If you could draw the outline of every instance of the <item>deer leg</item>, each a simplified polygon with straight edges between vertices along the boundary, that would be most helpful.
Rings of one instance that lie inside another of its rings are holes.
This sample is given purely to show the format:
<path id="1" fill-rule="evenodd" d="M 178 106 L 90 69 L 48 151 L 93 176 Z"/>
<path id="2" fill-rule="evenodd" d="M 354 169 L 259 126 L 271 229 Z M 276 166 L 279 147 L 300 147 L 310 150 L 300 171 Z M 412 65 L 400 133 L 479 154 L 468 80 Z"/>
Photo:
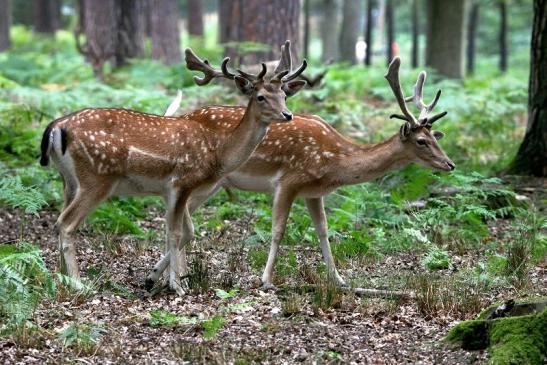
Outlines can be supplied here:
<path id="1" fill-rule="evenodd" d="M 55 227 L 59 234 L 60 266 L 61 272 L 75 278 L 79 278 L 79 272 L 76 257 L 76 249 L 72 238 L 72 234 L 89 213 L 95 209 L 110 193 L 113 183 L 107 183 L 105 184 L 100 184 L 92 189 L 82 189 L 77 192 L 71 202 L 64 208 L 57 221 Z"/>
<path id="2" fill-rule="evenodd" d="M 272 239 L 269 253 L 267 263 L 262 276 L 263 289 L 271 289 L 275 288 L 272 281 L 275 261 L 280 242 L 282 239 L 285 232 L 287 221 L 292 204 L 296 195 L 295 193 L 280 189 L 276 191 L 272 212 Z"/>
<path id="3" fill-rule="evenodd" d="M 337 285 L 344 287 L 347 286 L 344 279 L 339 274 L 337 271 L 328 238 L 328 229 L 326 215 L 324 210 L 323 197 L 318 198 L 309 198 L 305 199 L 307 207 L 315 227 L 316 233 L 319 239 L 324 261 L 329 275 L 335 281 Z"/>
<path id="4" fill-rule="evenodd" d="M 192 193 L 188 201 L 188 210 L 190 215 L 210 197 L 216 193 L 222 186 L 221 181 L 211 189 L 203 190 L 197 190 Z M 150 290 L 158 280 L 169 264 L 170 260 L 170 256 L 168 248 L 166 248 L 165 254 L 155 265 L 152 271 L 150 272 L 145 281 L 145 289 Z M 183 245 L 180 250 L 179 264 L 181 269 L 181 275 L 188 275 L 185 245 Z M 187 243 L 191 241 L 191 238 L 185 237 L 186 233 L 183 229 L 183 237 L 182 241 Z"/>
<path id="5" fill-rule="evenodd" d="M 169 287 L 181 296 L 185 294 L 184 288 L 181 284 L 180 279 L 181 267 L 180 269 L 179 253 L 183 237 L 183 232 L 193 228 L 188 211 L 187 204 L 190 191 L 183 191 L 172 201 L 170 201 L 166 220 L 167 224 L 168 236 L 167 242 L 169 250 Z M 185 237 L 192 237 L 192 232 L 186 232 Z"/>

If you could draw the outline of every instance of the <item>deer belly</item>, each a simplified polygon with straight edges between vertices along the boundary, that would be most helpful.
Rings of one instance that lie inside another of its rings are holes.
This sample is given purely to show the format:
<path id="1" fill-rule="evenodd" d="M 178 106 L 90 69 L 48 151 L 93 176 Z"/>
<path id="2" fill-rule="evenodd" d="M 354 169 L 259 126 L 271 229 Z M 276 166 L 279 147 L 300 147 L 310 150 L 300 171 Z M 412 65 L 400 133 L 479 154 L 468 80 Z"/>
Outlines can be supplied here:
<path id="1" fill-rule="evenodd" d="M 122 178 L 117 185 L 112 194 L 115 196 L 150 195 L 167 195 L 169 178 L 160 179 L 147 177 L 138 175 L 130 175 Z"/>
<path id="2" fill-rule="evenodd" d="M 260 192 L 273 192 L 278 179 L 276 175 L 254 175 L 242 173 L 235 171 L 237 172 L 230 173 L 226 179 L 226 183 L 224 185 L 242 190 Z"/>

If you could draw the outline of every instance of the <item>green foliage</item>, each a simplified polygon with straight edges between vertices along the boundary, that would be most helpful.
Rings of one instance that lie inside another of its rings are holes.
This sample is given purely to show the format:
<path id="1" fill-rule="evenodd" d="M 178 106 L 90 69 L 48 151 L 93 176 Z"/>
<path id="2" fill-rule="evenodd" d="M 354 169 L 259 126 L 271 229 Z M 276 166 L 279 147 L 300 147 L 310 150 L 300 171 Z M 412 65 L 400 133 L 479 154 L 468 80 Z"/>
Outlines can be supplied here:
<path id="1" fill-rule="evenodd" d="M 426 254 L 422 260 L 422 265 L 426 268 L 431 271 L 450 268 L 452 263 L 449 254 L 445 251 L 436 246 L 431 246 Z"/>
<path id="2" fill-rule="evenodd" d="M 234 297 L 238 294 L 239 290 L 240 289 L 235 288 L 231 289 L 232 290 L 227 291 L 217 288 L 215 291 L 216 296 L 220 298 L 221 299 L 229 299 Z"/>
<path id="3" fill-rule="evenodd" d="M 220 330 L 226 323 L 226 319 L 223 317 L 219 315 L 215 315 L 214 317 L 208 320 L 202 322 L 202 325 L 204 330 L 203 335 L 204 339 L 208 340 L 211 339 L 215 338 Z"/>
<path id="4" fill-rule="evenodd" d="M 53 297 L 56 292 L 56 284 L 54 278 L 48 270 L 38 248 L 30 244 L 24 242 L 17 245 L 2 245 L 0 251 L 0 319 L 2 323 L 2 332 L 9 332 L 26 325 L 27 320 L 31 318 L 36 308 L 44 297 Z"/>
<path id="5" fill-rule="evenodd" d="M 170 312 L 161 310 L 155 310 L 150 313 L 150 317 L 149 324 L 152 327 L 166 326 L 167 327 L 175 327 L 181 325 L 190 325 L 198 323 L 198 317 L 189 318 L 184 316 L 179 316 Z"/>
<path id="6" fill-rule="evenodd" d="M 3 203 L 13 208 L 20 208 L 27 214 L 31 214 L 38 215 L 39 210 L 45 205 L 47 204 L 41 192 L 32 186 L 24 186 L 19 176 L 9 176 L 0 179 L 0 203 Z"/>
<path id="7" fill-rule="evenodd" d="M 59 337 L 62 341 L 64 346 L 75 348 L 79 353 L 90 354 L 94 352 L 98 345 L 101 337 L 106 331 L 102 322 L 93 323 L 91 322 L 84 322 L 82 323 L 74 322 L 63 328 L 59 333 Z"/>

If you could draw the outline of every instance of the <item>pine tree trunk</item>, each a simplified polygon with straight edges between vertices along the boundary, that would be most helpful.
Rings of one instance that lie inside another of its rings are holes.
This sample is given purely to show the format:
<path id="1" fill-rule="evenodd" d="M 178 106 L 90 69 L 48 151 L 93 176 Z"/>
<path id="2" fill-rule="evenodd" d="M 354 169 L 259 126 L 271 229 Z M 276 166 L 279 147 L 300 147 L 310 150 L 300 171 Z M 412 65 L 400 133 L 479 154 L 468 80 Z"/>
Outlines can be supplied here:
<path id="1" fill-rule="evenodd" d="M 8 49 L 11 45 L 10 40 L 11 12 L 10 0 L 0 0 L 0 52 Z"/>
<path id="2" fill-rule="evenodd" d="M 201 0 L 187 0 L 187 5 L 188 27 L 188 31 L 190 35 L 203 36 L 203 22 L 202 5 Z"/>
<path id="3" fill-rule="evenodd" d="M 474 0 L 471 10 L 469 18 L 468 28 L 467 53 L 467 73 L 471 75 L 474 73 L 475 65 L 475 48 L 476 36 L 477 28 L 479 23 L 480 5 L 478 0 Z"/>
<path id="4" fill-rule="evenodd" d="M 322 56 L 323 61 L 338 60 L 338 9 L 337 0 L 322 0 L 323 13 L 323 18 L 321 22 Z"/>
<path id="5" fill-rule="evenodd" d="M 500 0 L 498 4 L 500 11 L 500 31 L 499 35 L 500 55 L 500 61 L 499 66 L 501 72 L 506 72 L 508 65 L 508 52 L 507 29 L 507 4 L 505 0 Z"/>
<path id="6" fill-rule="evenodd" d="M 459 79 L 463 78 L 464 72 L 464 48 L 466 36 L 467 6 L 467 0 L 454 0 L 446 1 L 428 0 L 428 22 L 427 41 L 426 64 L 437 70 L 442 75 L 451 78 Z"/>
<path id="7" fill-rule="evenodd" d="M 304 0 L 304 8 L 303 6 L 304 14 L 304 18 L 303 51 L 303 57 L 307 59 L 309 58 L 309 50 L 310 28 L 310 0 Z"/>
<path id="8" fill-rule="evenodd" d="M 128 58 L 132 58 L 139 57 L 144 55 L 145 30 L 145 4 L 146 0 L 118 0 L 119 11 L 119 24 L 118 37 L 116 49 L 116 66 L 125 65 Z"/>
<path id="9" fill-rule="evenodd" d="M 393 51 L 394 51 L 395 39 L 394 17 L 393 10 L 394 12 L 393 5 L 393 0 L 387 0 L 386 5 L 386 45 L 387 65 L 389 65 L 394 56 Z"/>
<path id="10" fill-rule="evenodd" d="M 418 0 L 412 0 L 412 45 L 411 64 L 413 68 L 417 68 L 419 65 L 419 28 L 418 5 Z"/>
<path id="11" fill-rule="evenodd" d="M 516 157 L 509 170 L 511 173 L 544 177 L 547 175 L 547 0 L 534 0 L 534 14 L 531 45 L 531 60 L 529 86 L 528 113 L 528 119 L 527 130 L 523 141 L 519 149 Z"/>
<path id="12" fill-rule="evenodd" d="M 152 58 L 158 60 L 162 61 L 166 64 L 173 64 L 181 62 L 180 38 L 179 25 L 179 16 L 176 0 L 151 0 L 151 20 Z"/>
<path id="13" fill-rule="evenodd" d="M 82 0 L 84 24 L 84 30 L 86 37 L 86 44 L 80 49 L 92 66 L 95 76 L 102 80 L 103 76 L 103 67 L 104 63 L 110 60 L 114 60 L 118 39 L 118 11 L 117 0 Z"/>
<path id="14" fill-rule="evenodd" d="M 240 61 L 246 64 L 254 64 L 259 62 L 273 60 L 278 56 L 281 45 L 288 39 L 292 42 L 291 51 L 294 57 L 298 56 L 299 38 L 299 29 L 300 6 L 299 1 L 289 0 L 272 0 L 267 2 L 259 0 L 236 0 L 230 1 L 220 0 L 219 15 L 221 19 L 220 28 L 221 43 L 250 41 L 270 46 L 267 51 L 248 54 Z M 232 57 L 236 51 L 232 49 L 227 54 Z"/>
<path id="15" fill-rule="evenodd" d="M 370 66 L 372 62 L 373 50 L 373 31 L 374 27 L 373 14 L 373 9 L 375 5 L 375 0 L 367 0 L 366 20 L 365 39 L 366 44 L 367 48 L 366 47 L 365 65 Z"/>
<path id="16" fill-rule="evenodd" d="M 355 61 L 355 46 L 360 29 L 361 7 L 361 0 L 344 0 L 343 5 L 343 15 L 342 26 L 340 36 L 340 59 L 343 61 L 348 61 L 353 64 Z"/>
<path id="17" fill-rule="evenodd" d="M 42 33 L 54 33 L 60 26 L 60 4 L 59 0 L 34 0 L 33 8 L 34 12 L 34 21 L 35 31 Z"/>

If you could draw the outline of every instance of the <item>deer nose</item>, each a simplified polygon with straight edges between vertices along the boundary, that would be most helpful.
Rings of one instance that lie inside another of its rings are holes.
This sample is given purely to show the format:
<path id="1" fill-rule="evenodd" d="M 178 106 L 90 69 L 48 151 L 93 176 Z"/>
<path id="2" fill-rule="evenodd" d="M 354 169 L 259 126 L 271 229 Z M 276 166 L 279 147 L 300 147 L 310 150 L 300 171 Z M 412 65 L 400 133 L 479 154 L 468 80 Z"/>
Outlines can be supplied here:
<path id="1" fill-rule="evenodd" d="M 281 112 L 284 117 L 287 121 L 291 121 L 293 118 L 293 114 L 290 112 L 287 111 L 283 111 Z"/>
<path id="2" fill-rule="evenodd" d="M 455 168 L 456 167 L 454 163 L 450 160 L 449 160 L 445 162 L 448 167 L 449 167 L 450 171 L 453 171 Z"/>

